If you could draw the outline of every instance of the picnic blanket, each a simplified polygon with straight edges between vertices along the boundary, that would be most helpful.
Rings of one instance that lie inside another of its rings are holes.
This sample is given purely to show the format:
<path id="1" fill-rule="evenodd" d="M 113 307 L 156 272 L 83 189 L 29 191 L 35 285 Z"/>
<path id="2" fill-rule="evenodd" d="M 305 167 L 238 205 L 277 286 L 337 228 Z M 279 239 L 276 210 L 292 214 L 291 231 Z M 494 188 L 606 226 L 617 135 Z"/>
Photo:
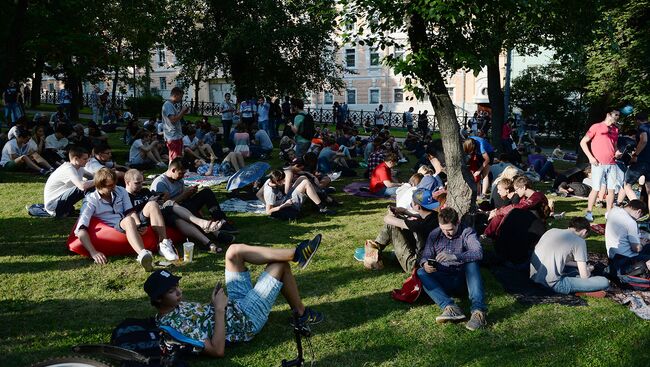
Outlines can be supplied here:
<path id="1" fill-rule="evenodd" d="M 196 173 L 187 172 L 183 179 L 186 186 L 195 186 L 204 187 L 215 186 L 227 182 L 230 176 L 219 175 L 215 176 L 203 176 Z"/>
<path id="2" fill-rule="evenodd" d="M 362 191 L 361 188 L 363 187 L 368 188 L 368 182 L 364 181 L 356 181 L 358 182 L 353 182 L 344 187 L 343 191 L 351 195 L 368 198 L 386 198 L 383 196 L 379 196 L 372 193 L 368 191 Z"/>
<path id="3" fill-rule="evenodd" d="M 30 205 L 26 205 L 25 207 L 29 215 L 34 217 L 51 218 L 52 216 L 45 210 L 44 205 L 45 204 L 34 204 Z"/>
<path id="4" fill-rule="evenodd" d="M 236 212 L 245 213 L 243 212 L 258 214 L 265 214 L 265 205 L 259 200 L 244 200 L 237 198 L 231 198 L 219 204 L 221 208 L 224 212 Z"/>

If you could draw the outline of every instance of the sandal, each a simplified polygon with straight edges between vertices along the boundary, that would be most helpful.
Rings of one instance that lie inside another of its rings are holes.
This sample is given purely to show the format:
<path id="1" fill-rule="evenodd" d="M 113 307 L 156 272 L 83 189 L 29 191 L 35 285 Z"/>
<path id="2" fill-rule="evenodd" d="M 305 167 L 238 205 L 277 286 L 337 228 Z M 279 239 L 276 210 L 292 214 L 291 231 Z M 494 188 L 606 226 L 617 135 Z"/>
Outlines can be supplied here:
<path id="1" fill-rule="evenodd" d="M 222 227 L 225 222 L 225 220 L 218 220 L 216 221 L 209 221 L 208 225 L 204 227 L 202 227 L 202 230 L 206 233 L 216 232 Z"/>
<path id="2" fill-rule="evenodd" d="M 218 254 L 223 252 L 223 248 L 222 248 L 218 246 L 214 243 L 210 242 L 209 245 L 209 253 Z"/>

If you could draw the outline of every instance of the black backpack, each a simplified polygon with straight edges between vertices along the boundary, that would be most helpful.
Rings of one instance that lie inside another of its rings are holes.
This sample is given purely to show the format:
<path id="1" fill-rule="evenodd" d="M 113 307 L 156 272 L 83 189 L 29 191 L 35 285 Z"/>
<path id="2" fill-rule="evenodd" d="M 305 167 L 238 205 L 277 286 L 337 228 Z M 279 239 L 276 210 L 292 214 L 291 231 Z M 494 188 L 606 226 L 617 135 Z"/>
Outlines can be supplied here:
<path id="1" fill-rule="evenodd" d="M 315 125 L 312 114 L 307 113 L 301 113 L 304 117 L 303 121 L 300 126 L 298 130 L 298 135 L 310 141 L 312 140 L 315 134 Z"/>
<path id="2" fill-rule="evenodd" d="M 155 359 L 159 359 L 161 355 L 160 339 L 159 330 L 154 318 L 137 319 L 135 318 L 127 318 L 118 325 L 113 331 L 111 337 L 111 344 L 123 348 L 131 350 L 150 358 Z M 122 367 L 142 366 L 142 364 L 134 362 L 124 362 Z"/>

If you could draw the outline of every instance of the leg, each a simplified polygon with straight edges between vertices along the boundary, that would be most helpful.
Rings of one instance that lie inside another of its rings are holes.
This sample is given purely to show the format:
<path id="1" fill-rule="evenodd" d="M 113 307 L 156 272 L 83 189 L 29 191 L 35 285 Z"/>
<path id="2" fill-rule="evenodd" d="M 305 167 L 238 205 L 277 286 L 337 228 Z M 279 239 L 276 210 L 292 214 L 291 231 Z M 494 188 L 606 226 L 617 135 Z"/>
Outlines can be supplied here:
<path id="1" fill-rule="evenodd" d="M 609 189 L 609 187 L 607 191 L 606 204 L 606 211 L 608 212 L 612 209 L 615 197 L 615 194 L 614 189 Z"/>
<path id="2" fill-rule="evenodd" d="M 305 193 L 316 205 L 320 206 L 321 201 L 317 194 L 313 185 L 305 178 L 307 177 L 302 177 L 302 180 L 298 179 L 294 185 L 294 190 L 299 193 Z"/>
<path id="3" fill-rule="evenodd" d="M 164 219 L 157 202 L 153 201 L 147 203 L 144 207 L 142 212 L 145 217 L 148 218 L 154 231 L 155 231 L 158 237 L 159 242 L 167 238 L 165 226 Z"/>
<path id="4" fill-rule="evenodd" d="M 283 286 L 281 292 L 292 310 L 297 310 L 300 316 L 304 313 L 305 307 L 300 297 L 296 280 L 291 270 L 290 265 L 286 262 L 275 262 L 267 265 L 265 271 L 270 275 L 283 283 Z"/>
<path id="5" fill-rule="evenodd" d="M 403 231 L 398 227 L 393 227 L 392 233 L 393 245 L 394 252 L 400 265 L 405 272 L 410 273 L 416 265 L 417 258 L 417 254 L 415 245 L 405 236 Z"/>
<path id="6" fill-rule="evenodd" d="M 236 272 L 242 272 L 246 271 L 246 263 L 250 263 L 255 265 L 259 265 L 272 263 L 293 261 L 295 252 L 295 249 L 282 249 L 252 246 L 241 244 L 233 244 L 227 249 L 225 258 L 226 262 L 225 267 L 227 271 Z"/>
<path id="7" fill-rule="evenodd" d="M 184 207 L 175 204 L 173 207 L 173 213 L 179 217 L 186 222 L 190 222 L 195 225 L 202 228 L 209 227 L 210 221 L 200 218 L 192 214 L 192 212 Z"/>
<path id="8" fill-rule="evenodd" d="M 135 221 L 131 216 L 126 216 L 120 223 L 120 227 L 125 230 L 128 241 L 131 246 L 137 254 L 144 250 L 144 244 L 142 238 L 137 229 Z"/>
<path id="9" fill-rule="evenodd" d="M 37 172 L 40 172 L 41 168 L 32 161 L 28 156 L 24 155 L 15 159 L 16 164 L 19 165 L 24 165 L 26 166 L 30 169 Z"/>
<path id="10" fill-rule="evenodd" d="M 79 201 L 83 199 L 85 195 L 84 191 L 81 190 L 75 187 L 73 187 L 65 191 L 57 200 L 55 211 L 57 217 L 64 217 L 71 213 L 74 209 L 74 205 Z"/>
<path id="11" fill-rule="evenodd" d="M 185 236 L 187 236 L 195 240 L 203 246 L 207 247 L 211 241 L 201 230 L 194 225 L 180 218 L 176 218 L 174 222 L 175 227 Z"/>
<path id="12" fill-rule="evenodd" d="M 484 289 L 482 279 L 480 272 L 479 266 L 477 262 L 471 262 L 464 264 L 464 268 L 467 287 L 471 304 L 471 312 L 478 310 L 485 312 L 487 308 L 484 302 Z"/>
<path id="13" fill-rule="evenodd" d="M 32 153 L 31 158 L 40 166 L 46 168 L 50 170 L 54 168 L 42 157 L 37 153 L 35 152 L 36 153 Z"/>
<path id="14" fill-rule="evenodd" d="M 563 276 L 552 288 L 556 293 L 569 294 L 579 292 L 591 292 L 608 289 L 609 284 L 607 278 L 600 276 L 595 276 L 588 278 L 586 278 Z"/>
<path id="15" fill-rule="evenodd" d="M 162 162 L 162 158 L 158 149 L 158 141 L 154 141 L 149 144 L 148 150 L 149 148 L 150 150 L 150 154 L 152 155 L 154 162 L 159 163 L 157 162 Z"/>
<path id="16" fill-rule="evenodd" d="M 452 277 L 446 273 L 438 272 L 428 273 L 421 267 L 417 272 L 425 291 L 434 302 L 443 310 L 448 306 L 455 304 L 452 298 L 447 295 L 444 288 L 446 284 L 449 284 Z"/>

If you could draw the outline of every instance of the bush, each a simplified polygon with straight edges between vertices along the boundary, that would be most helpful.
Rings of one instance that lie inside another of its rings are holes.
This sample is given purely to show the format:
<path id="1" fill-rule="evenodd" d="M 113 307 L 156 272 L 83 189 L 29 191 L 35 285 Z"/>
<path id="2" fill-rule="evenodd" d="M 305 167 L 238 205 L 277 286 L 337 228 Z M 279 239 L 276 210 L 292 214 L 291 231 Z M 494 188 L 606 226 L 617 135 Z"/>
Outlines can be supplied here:
<path id="1" fill-rule="evenodd" d="M 130 109 L 131 112 L 139 117 L 148 117 L 158 115 L 161 111 L 162 105 L 164 101 L 162 97 L 158 95 L 149 95 L 151 96 L 129 97 L 125 102 L 126 107 Z"/>

